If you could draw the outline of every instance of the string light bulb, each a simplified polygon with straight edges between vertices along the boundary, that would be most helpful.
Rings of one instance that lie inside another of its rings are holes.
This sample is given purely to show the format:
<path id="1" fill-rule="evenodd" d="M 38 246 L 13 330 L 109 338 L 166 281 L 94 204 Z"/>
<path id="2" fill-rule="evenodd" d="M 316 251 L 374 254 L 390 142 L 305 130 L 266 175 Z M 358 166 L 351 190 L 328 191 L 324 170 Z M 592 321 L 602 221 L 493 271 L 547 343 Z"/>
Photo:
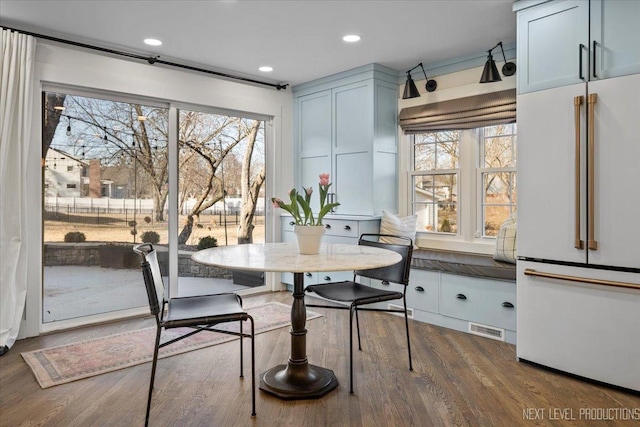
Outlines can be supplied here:
<path id="1" fill-rule="evenodd" d="M 66 129 L 66 134 L 67 136 L 71 136 L 71 132 L 70 117 L 68 117 L 68 125 Z"/>

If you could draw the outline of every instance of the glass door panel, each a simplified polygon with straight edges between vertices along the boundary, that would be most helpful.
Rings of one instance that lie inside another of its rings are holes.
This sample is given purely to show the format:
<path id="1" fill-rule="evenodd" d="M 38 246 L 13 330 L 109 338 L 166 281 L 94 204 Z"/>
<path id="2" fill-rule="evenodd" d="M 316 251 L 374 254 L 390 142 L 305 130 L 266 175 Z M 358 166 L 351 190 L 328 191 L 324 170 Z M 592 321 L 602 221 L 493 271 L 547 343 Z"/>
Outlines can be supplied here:
<path id="1" fill-rule="evenodd" d="M 168 108 L 159 106 L 51 92 L 43 92 L 43 297 L 42 323 L 46 323 L 147 306 L 148 302 L 140 271 L 140 261 L 132 250 L 133 245 L 144 241 L 156 244 L 160 253 L 168 252 L 168 213 L 166 207 L 168 192 Z"/>
<path id="2" fill-rule="evenodd" d="M 186 295 L 248 290 L 264 286 L 264 274 L 259 272 L 233 271 L 200 265 L 191 261 L 191 253 L 208 247 L 265 242 L 265 121 L 199 111 L 179 110 L 178 161 L 179 183 L 178 208 L 179 212 L 178 231 L 178 266 L 179 295 Z"/>

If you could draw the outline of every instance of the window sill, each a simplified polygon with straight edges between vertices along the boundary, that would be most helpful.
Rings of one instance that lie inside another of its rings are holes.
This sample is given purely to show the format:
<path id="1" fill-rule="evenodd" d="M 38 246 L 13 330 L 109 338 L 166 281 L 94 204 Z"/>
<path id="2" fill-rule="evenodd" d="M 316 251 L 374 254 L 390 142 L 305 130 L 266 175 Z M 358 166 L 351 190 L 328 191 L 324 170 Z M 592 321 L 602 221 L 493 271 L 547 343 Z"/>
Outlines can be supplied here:
<path id="1" fill-rule="evenodd" d="M 472 241 L 465 241 L 458 237 L 453 237 L 448 238 L 444 236 L 427 236 L 419 234 L 416 237 L 416 244 L 419 248 L 444 250 L 482 254 L 493 254 L 495 250 L 495 240 L 479 238 Z"/>

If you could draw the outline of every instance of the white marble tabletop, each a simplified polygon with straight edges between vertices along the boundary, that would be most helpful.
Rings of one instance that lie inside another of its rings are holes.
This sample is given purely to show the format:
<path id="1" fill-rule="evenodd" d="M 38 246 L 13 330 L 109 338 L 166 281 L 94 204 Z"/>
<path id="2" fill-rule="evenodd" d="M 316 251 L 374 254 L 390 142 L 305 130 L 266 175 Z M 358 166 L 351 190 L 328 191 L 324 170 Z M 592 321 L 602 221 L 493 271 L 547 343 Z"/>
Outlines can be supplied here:
<path id="1" fill-rule="evenodd" d="M 401 261 L 402 257 L 396 252 L 380 248 L 361 245 L 345 244 L 333 244 L 325 243 L 321 245 L 320 253 L 316 255 L 300 255 L 295 241 L 284 243 L 248 244 L 212 248 L 201 250 L 191 256 L 194 261 L 203 264 L 238 269 L 260 271 L 301 273 L 305 272 L 362 270 L 382 267 L 395 264 Z"/>

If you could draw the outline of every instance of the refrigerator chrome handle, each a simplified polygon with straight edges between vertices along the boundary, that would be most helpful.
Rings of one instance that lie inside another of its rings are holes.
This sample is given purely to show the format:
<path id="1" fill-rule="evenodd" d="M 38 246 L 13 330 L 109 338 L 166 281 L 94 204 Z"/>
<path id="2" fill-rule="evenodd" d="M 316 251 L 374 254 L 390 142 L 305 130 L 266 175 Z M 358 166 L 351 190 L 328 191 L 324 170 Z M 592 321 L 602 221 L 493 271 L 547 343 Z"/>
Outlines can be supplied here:
<path id="1" fill-rule="evenodd" d="M 552 273 L 541 272 L 527 268 L 523 270 L 525 275 L 549 278 L 553 279 L 562 280 L 606 286 L 619 287 L 640 290 L 640 284 L 598 279 L 594 279 L 576 276 L 565 275 Z"/>
<path id="2" fill-rule="evenodd" d="M 595 105 L 597 101 L 597 93 L 593 93 L 588 96 L 588 151 L 588 182 L 587 180 L 588 191 L 588 249 L 596 251 L 598 248 L 598 244 L 595 238 L 595 193 L 594 189 L 595 181 L 595 173 L 594 169 L 595 157 L 595 132 L 594 115 Z"/>
<path id="3" fill-rule="evenodd" d="M 581 224 L 580 216 L 581 206 L 580 202 L 581 180 L 580 176 L 581 154 L 581 143 L 580 139 L 581 137 L 580 118 L 581 106 L 584 100 L 584 96 L 576 96 L 574 99 L 574 113 L 575 135 L 575 185 L 574 192 L 575 212 L 574 229 L 575 233 L 574 246 L 577 249 L 584 249 L 584 243 L 581 239 Z"/>

